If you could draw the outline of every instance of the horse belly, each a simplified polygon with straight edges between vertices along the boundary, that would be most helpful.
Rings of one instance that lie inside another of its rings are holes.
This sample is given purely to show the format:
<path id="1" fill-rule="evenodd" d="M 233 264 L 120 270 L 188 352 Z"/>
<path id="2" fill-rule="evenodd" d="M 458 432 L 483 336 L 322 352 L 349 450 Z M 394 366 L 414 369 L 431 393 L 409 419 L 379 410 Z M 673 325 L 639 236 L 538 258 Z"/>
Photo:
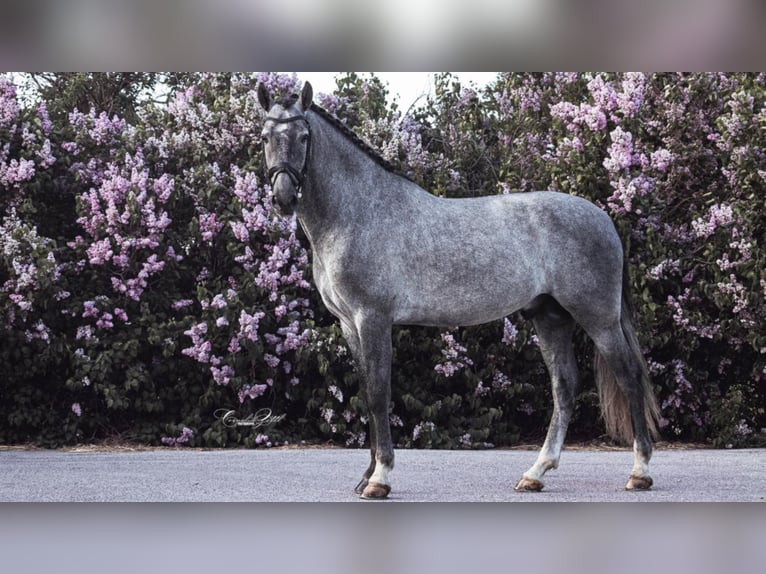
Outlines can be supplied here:
<path id="1" fill-rule="evenodd" d="M 510 267 L 509 262 L 484 261 L 479 257 L 462 266 L 448 260 L 410 276 L 402 283 L 406 286 L 398 291 L 394 323 L 436 326 L 464 326 L 481 324 L 504 317 L 525 306 L 541 292 L 544 278 L 533 272 L 527 273 Z"/>
<path id="2" fill-rule="evenodd" d="M 449 328 L 454 327 L 478 325 L 502 318 L 520 309 L 523 305 L 487 307 L 488 306 L 473 306 L 464 305 L 459 308 L 425 310 L 416 308 L 404 309 L 394 318 L 393 323 L 400 325 L 411 325 L 441 327 Z"/>

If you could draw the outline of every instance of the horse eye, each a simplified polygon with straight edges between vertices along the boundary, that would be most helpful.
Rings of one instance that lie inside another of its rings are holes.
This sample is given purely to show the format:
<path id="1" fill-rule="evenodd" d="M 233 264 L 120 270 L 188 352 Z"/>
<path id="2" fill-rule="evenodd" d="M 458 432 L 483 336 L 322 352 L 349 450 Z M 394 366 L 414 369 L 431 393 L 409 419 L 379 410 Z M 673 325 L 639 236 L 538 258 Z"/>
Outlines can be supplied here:
<path id="1" fill-rule="evenodd" d="M 308 134 L 302 134 L 299 139 L 301 143 L 305 143 L 307 142 L 309 137 Z"/>

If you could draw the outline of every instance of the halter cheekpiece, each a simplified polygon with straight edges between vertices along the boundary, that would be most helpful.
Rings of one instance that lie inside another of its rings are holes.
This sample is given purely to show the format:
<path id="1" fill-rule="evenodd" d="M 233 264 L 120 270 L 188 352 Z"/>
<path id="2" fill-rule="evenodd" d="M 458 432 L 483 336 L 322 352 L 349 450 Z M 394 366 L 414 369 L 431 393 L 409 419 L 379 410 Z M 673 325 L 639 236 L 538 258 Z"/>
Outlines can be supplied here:
<path id="1" fill-rule="evenodd" d="M 299 171 L 286 162 L 279 163 L 271 167 L 268 171 L 268 175 L 272 188 L 275 183 L 276 177 L 283 173 L 287 174 L 296 190 L 300 194 L 307 171 L 311 140 L 311 128 L 307 119 L 302 115 L 285 118 L 266 118 L 265 122 L 269 121 L 282 124 L 298 121 L 304 121 L 309 132 L 307 142 L 306 157 L 302 169 Z"/>

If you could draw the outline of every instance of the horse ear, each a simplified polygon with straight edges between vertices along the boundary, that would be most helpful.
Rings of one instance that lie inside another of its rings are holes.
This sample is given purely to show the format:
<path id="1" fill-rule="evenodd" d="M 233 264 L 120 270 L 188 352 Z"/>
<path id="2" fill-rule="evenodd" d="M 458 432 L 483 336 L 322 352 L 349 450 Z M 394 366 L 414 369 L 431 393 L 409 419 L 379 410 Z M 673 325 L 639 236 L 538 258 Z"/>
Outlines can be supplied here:
<path id="1" fill-rule="evenodd" d="M 268 112 L 272 104 L 270 95 L 267 88 L 263 83 L 259 83 L 257 90 L 258 101 L 263 109 Z"/>
<path id="2" fill-rule="evenodd" d="M 310 82 L 305 82 L 302 89 L 301 94 L 300 100 L 302 108 L 305 111 L 309 110 L 312 104 L 313 96 L 313 89 Z"/>

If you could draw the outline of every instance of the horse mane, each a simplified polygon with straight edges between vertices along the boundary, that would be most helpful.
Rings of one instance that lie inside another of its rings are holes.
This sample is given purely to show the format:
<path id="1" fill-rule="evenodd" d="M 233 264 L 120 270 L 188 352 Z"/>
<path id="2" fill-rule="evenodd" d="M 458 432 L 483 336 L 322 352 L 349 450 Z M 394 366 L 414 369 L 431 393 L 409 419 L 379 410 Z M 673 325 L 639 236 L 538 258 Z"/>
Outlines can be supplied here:
<path id="1" fill-rule="evenodd" d="M 353 131 L 334 115 L 316 104 L 312 102 L 311 110 L 322 118 L 344 135 L 371 159 L 387 171 L 396 175 L 403 177 L 409 181 L 413 181 L 410 177 L 404 174 L 395 166 L 390 162 L 382 157 L 379 151 Z"/>

